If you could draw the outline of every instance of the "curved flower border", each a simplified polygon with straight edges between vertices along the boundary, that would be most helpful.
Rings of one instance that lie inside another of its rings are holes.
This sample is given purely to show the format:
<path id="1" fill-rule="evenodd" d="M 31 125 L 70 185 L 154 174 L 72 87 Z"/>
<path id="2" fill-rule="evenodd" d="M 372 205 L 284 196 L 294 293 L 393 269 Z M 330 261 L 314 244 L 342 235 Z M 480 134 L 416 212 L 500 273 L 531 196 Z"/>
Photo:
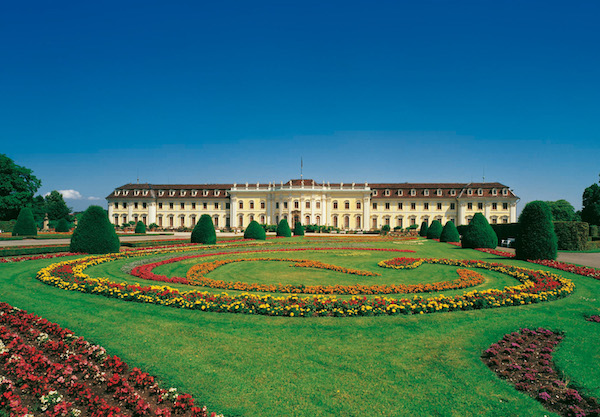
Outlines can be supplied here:
<path id="1" fill-rule="evenodd" d="M 575 289 L 572 281 L 547 271 L 538 271 L 495 263 L 490 263 L 476 260 L 472 261 L 440 259 L 426 259 L 428 263 L 492 270 L 509 275 L 520 281 L 520 285 L 506 287 L 502 290 L 496 289 L 466 292 L 462 295 L 450 296 L 441 295 L 428 298 L 414 295 L 413 299 L 357 296 L 342 300 L 332 296 L 315 295 L 309 297 L 260 295 L 245 293 L 234 295 L 194 291 L 182 291 L 166 286 L 142 286 L 138 284 L 118 283 L 105 278 L 91 278 L 83 273 L 85 268 L 125 257 L 152 254 L 136 252 L 94 256 L 53 264 L 38 271 L 37 278 L 42 282 L 67 290 L 96 294 L 124 300 L 206 311 L 295 317 L 333 316 L 338 317 L 384 315 L 415 314 L 514 306 L 550 301 L 567 296 Z M 154 253 L 165 253 L 165 251 L 154 251 Z"/>

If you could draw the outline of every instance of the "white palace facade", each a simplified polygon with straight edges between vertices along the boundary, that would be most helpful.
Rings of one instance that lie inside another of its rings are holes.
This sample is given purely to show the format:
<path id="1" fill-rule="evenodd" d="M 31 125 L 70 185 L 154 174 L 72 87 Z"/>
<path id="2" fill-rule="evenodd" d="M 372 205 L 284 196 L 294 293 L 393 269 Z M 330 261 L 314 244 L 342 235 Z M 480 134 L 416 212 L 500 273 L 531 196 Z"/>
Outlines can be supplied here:
<path id="1" fill-rule="evenodd" d="M 244 229 L 253 219 L 262 224 L 276 224 L 282 219 L 287 219 L 291 226 L 298 220 L 304 225 L 310 224 L 335 227 L 347 230 L 368 230 L 379 229 L 384 225 L 404 228 L 427 221 L 439 220 L 443 224 L 451 219 L 457 225 L 467 224 L 476 212 L 482 212 L 490 223 L 516 223 L 516 204 L 519 199 L 507 186 L 499 183 L 320 183 L 306 179 L 285 182 L 262 184 L 204 184 L 184 185 L 128 184 L 118 187 L 107 197 L 109 218 L 116 226 L 133 221 L 141 221 L 148 225 L 154 223 L 165 229 L 192 228 L 202 214 L 210 214 L 216 229 Z"/>

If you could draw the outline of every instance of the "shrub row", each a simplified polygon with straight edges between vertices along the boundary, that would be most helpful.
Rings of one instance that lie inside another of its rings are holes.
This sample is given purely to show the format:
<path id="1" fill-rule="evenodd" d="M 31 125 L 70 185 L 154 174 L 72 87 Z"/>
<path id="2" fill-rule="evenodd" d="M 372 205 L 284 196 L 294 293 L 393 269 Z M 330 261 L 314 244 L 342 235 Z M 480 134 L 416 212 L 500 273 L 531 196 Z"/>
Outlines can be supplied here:
<path id="1" fill-rule="evenodd" d="M 59 245 L 55 246 L 50 246 L 19 248 L 0 249 L 0 257 L 11 256 L 17 256 L 37 254 L 53 253 L 64 252 L 69 251 L 69 245 Z"/>
<path id="2" fill-rule="evenodd" d="M 589 227 L 588 223 L 582 222 L 554 222 L 554 228 L 558 241 L 558 250 L 562 250 L 577 251 L 586 250 L 589 238 Z"/>

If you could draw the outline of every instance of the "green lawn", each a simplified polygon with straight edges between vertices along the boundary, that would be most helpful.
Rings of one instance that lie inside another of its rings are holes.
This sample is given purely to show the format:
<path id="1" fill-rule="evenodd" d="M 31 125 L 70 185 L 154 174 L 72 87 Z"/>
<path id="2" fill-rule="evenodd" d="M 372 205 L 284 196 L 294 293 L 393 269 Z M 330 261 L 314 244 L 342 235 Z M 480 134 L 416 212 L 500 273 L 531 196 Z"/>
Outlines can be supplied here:
<path id="1" fill-rule="evenodd" d="M 576 282 L 575 292 L 565 299 L 520 307 L 396 317 L 294 318 L 207 313 L 127 302 L 86 294 L 65 291 L 37 282 L 35 272 L 53 260 L 42 260 L 0 265 L 0 299 L 53 321 L 107 348 L 109 352 L 159 377 L 165 383 L 190 393 L 211 410 L 230 416 L 344 416 L 367 415 L 396 416 L 535 416 L 552 415 L 537 402 L 496 377 L 480 360 L 481 353 L 505 334 L 523 327 L 544 327 L 565 332 L 565 338 L 553 356 L 565 379 L 591 395 L 600 398 L 600 325 L 585 321 L 583 315 L 600 313 L 600 281 L 565 273 L 560 273 Z M 495 261 L 538 269 L 543 267 L 429 241 L 422 245 L 403 245 L 392 243 L 344 243 L 339 245 L 363 247 L 388 247 L 417 250 L 417 254 L 359 252 L 357 256 L 339 256 L 343 253 L 290 252 L 266 255 L 316 259 L 333 264 L 383 273 L 381 277 L 368 277 L 375 282 L 432 282 L 456 277 L 456 268 L 437 265 L 424 265 L 413 271 L 385 270 L 376 266 L 377 260 L 400 256 L 438 257 Z M 253 282 L 354 283 L 368 279 L 328 271 L 291 268 L 282 262 L 248 262 L 227 265 L 209 274 L 214 278 Z M 148 282 L 128 276 L 120 269 L 135 259 L 125 259 L 96 266 L 85 270 L 93 276 L 110 276 L 132 282 Z M 478 270 L 489 280 L 479 288 L 500 288 L 517 282 L 499 274 Z M 162 273 L 184 276 L 190 266 L 201 261 L 197 259 L 182 265 L 164 266 Z"/>

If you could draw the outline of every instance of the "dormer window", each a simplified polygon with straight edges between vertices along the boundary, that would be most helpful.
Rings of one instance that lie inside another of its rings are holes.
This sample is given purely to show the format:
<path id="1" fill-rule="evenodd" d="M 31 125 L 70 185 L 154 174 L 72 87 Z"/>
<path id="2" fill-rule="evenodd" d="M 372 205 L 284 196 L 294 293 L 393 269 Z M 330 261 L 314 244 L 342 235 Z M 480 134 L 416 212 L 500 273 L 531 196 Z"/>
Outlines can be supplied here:
<path id="1" fill-rule="evenodd" d="M 378 192 L 377 194 L 377 190 L 373 190 L 373 196 L 377 196 Z"/>
<path id="2" fill-rule="evenodd" d="M 411 196 L 415 196 L 416 195 L 416 191 L 415 189 L 411 189 L 410 194 Z"/>
<path id="3" fill-rule="evenodd" d="M 191 193 L 191 195 L 195 197 L 197 194 L 197 190 L 192 190 Z"/>
<path id="4" fill-rule="evenodd" d="M 215 196 L 219 196 L 220 194 L 220 190 L 215 190 L 215 193 L 214 191 Z"/>
<path id="5" fill-rule="evenodd" d="M 144 196 L 147 196 L 148 194 L 148 190 L 144 190 L 143 193 Z"/>
<path id="6" fill-rule="evenodd" d="M 504 196 L 508 195 L 508 190 L 507 188 L 503 188 L 502 193 Z"/>
<path id="7" fill-rule="evenodd" d="M 467 191 L 467 193 L 469 196 L 473 195 L 473 190 L 469 188 Z"/>
<path id="8" fill-rule="evenodd" d="M 442 196 L 442 191 L 441 189 L 437 189 L 436 194 L 438 196 Z"/>
<path id="9" fill-rule="evenodd" d="M 403 194 L 403 190 L 398 190 L 397 193 L 398 196 L 402 196 Z"/>
<path id="10" fill-rule="evenodd" d="M 185 196 L 186 193 L 185 190 L 181 190 L 180 192 L 180 196 Z"/>
<path id="11" fill-rule="evenodd" d="M 493 196 L 497 196 L 497 189 L 495 188 L 493 189 L 492 190 L 492 194 Z"/>
<path id="12" fill-rule="evenodd" d="M 130 191 L 126 190 L 124 191 L 124 195 L 128 195 L 128 192 Z"/>
<path id="13" fill-rule="evenodd" d="M 479 196 L 482 196 L 483 194 L 483 189 L 479 188 L 477 192 Z"/>
<path id="14" fill-rule="evenodd" d="M 452 189 L 451 191 L 450 189 L 450 194 L 451 196 L 455 196 L 456 194 L 456 190 Z"/>
<path id="15" fill-rule="evenodd" d="M 164 191 L 163 190 L 159 190 L 158 194 L 160 195 L 158 196 L 163 196 L 164 195 Z"/>
<path id="16" fill-rule="evenodd" d="M 134 190 L 134 195 L 137 196 L 139 195 L 139 190 Z"/>
<path id="17" fill-rule="evenodd" d="M 424 191 L 424 196 L 429 196 L 429 191 L 430 190 L 426 189 Z"/>
<path id="18" fill-rule="evenodd" d="M 391 190 L 387 189 L 385 191 L 385 196 L 389 196 L 390 195 L 390 191 Z"/>
<path id="19" fill-rule="evenodd" d="M 170 190 L 169 193 L 170 196 L 174 196 L 175 195 L 175 191 L 174 190 Z"/>
<path id="20" fill-rule="evenodd" d="M 114 192 L 115 195 L 120 195 L 120 190 L 115 190 L 115 194 Z"/>
<path id="21" fill-rule="evenodd" d="M 209 194 L 208 190 L 203 190 L 203 196 L 208 196 L 208 192 Z"/>

